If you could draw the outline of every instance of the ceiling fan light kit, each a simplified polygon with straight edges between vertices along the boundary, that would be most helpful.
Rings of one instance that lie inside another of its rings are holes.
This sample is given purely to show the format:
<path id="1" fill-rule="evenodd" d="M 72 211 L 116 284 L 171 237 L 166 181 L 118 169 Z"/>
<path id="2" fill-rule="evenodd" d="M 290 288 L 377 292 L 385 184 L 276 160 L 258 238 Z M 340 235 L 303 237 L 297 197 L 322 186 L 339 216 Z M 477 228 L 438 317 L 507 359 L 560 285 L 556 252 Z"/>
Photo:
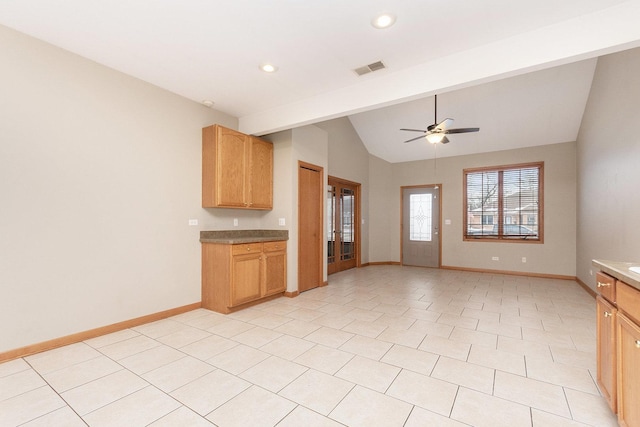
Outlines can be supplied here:
<path id="1" fill-rule="evenodd" d="M 441 133 L 428 133 L 426 136 L 427 141 L 433 144 L 441 143 L 445 136 L 445 134 Z"/>

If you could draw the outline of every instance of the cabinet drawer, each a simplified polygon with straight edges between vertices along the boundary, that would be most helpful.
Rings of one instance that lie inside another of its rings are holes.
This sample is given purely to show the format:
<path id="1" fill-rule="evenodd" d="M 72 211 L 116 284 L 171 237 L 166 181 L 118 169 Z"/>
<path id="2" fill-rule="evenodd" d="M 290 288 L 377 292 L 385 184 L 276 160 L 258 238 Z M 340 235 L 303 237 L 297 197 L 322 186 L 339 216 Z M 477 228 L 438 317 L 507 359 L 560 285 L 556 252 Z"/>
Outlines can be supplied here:
<path id="1" fill-rule="evenodd" d="M 616 293 L 618 309 L 637 322 L 640 323 L 640 291 L 621 281 L 617 281 L 616 288 Z"/>
<path id="2" fill-rule="evenodd" d="M 616 287 L 615 285 L 616 279 L 606 274 L 601 272 L 597 272 L 596 276 L 597 284 L 597 291 L 606 299 L 611 302 L 616 303 Z"/>
<path id="3" fill-rule="evenodd" d="M 247 244 L 237 244 L 232 246 L 232 253 L 234 256 L 237 255 L 247 254 L 258 253 L 262 252 L 263 243 L 251 243 Z"/>
<path id="4" fill-rule="evenodd" d="M 286 241 L 275 241 L 271 242 L 265 242 L 264 245 L 264 252 L 280 251 L 285 250 L 286 250 Z"/>

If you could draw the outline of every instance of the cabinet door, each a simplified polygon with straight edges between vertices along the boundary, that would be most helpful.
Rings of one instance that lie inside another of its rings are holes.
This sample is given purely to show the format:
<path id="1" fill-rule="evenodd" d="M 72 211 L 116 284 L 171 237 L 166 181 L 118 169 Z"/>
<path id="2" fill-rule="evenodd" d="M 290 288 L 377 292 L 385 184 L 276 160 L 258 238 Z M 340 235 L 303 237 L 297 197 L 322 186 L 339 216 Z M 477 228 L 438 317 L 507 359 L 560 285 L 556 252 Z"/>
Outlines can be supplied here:
<path id="1" fill-rule="evenodd" d="M 234 255 L 232 258 L 232 271 L 230 297 L 229 305 L 232 307 L 261 298 L 261 274 L 262 256 L 260 252 L 257 253 L 249 253 L 241 255 Z"/>
<path id="2" fill-rule="evenodd" d="M 618 315 L 618 387 L 618 417 L 620 425 L 624 427 L 640 427 L 640 326 L 636 324 L 623 314 Z"/>
<path id="3" fill-rule="evenodd" d="M 602 393 L 610 407 L 615 412 L 616 410 L 616 361 L 615 322 L 617 311 L 610 303 L 600 296 L 596 298 L 597 316 L 597 381 L 600 387 Z"/>
<path id="4" fill-rule="evenodd" d="M 248 137 L 242 133 L 219 126 L 218 125 L 216 137 L 216 175 L 215 180 L 216 204 L 220 207 L 246 207 L 248 204 L 248 195 L 246 191 L 247 184 L 245 172 L 247 168 L 247 143 Z"/>
<path id="5" fill-rule="evenodd" d="M 264 244 L 265 278 L 265 283 L 262 295 L 267 296 L 286 291 L 286 242 L 269 242 Z"/>
<path id="6" fill-rule="evenodd" d="M 249 196 L 249 207 L 256 209 L 272 209 L 273 203 L 273 144 L 254 137 L 250 137 L 249 142 L 249 159 L 248 163 L 247 176 Z"/>

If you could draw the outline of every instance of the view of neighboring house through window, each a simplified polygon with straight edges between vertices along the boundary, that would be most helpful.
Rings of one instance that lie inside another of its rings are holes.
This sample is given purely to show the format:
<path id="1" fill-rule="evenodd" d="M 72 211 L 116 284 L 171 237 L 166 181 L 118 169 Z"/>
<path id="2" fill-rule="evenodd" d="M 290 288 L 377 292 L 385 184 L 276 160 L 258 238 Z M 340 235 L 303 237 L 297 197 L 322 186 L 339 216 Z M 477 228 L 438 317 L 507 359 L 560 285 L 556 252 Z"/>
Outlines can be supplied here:
<path id="1" fill-rule="evenodd" d="M 512 165 L 487 168 L 465 169 L 463 175 L 465 204 L 464 217 L 465 228 L 464 235 L 465 240 L 490 240 L 527 241 L 542 242 L 543 230 L 543 162 L 518 165 Z"/>

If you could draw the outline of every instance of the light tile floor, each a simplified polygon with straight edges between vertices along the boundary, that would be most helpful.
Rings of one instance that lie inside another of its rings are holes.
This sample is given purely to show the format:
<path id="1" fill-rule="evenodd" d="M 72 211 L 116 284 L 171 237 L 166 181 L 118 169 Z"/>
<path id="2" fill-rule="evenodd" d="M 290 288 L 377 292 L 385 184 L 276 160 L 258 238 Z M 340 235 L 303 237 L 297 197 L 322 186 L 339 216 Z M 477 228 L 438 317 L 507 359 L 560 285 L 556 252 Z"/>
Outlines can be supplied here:
<path id="1" fill-rule="evenodd" d="M 595 300 L 572 281 L 394 266 L 372 266 L 331 275 L 328 286 L 308 291 L 293 299 L 284 297 L 226 316 L 202 309 L 42 353 L 0 364 L 0 426 L 7 426 L 276 426 L 530 426 L 614 426 L 618 425 L 595 384 Z"/>

